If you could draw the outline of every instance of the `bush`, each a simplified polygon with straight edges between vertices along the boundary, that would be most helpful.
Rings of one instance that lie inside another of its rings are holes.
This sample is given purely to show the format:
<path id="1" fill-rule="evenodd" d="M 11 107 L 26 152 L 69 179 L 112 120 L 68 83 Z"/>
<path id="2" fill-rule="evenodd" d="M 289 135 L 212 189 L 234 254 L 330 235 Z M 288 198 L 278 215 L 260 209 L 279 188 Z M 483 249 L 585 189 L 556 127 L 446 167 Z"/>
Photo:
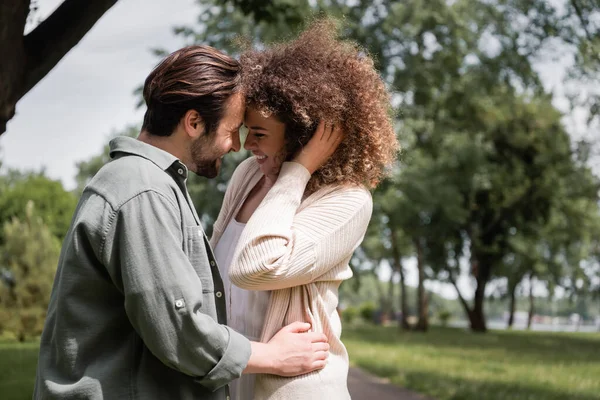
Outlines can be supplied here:
<path id="1" fill-rule="evenodd" d="M 447 324 L 451 316 L 451 313 L 447 310 L 443 309 L 438 312 L 438 318 L 442 326 L 447 326 Z"/>
<path id="2" fill-rule="evenodd" d="M 362 319 L 366 322 L 373 323 L 376 309 L 376 306 L 372 303 L 364 303 L 360 308 L 360 315 Z"/>
<path id="3" fill-rule="evenodd" d="M 26 217 L 22 220 L 15 218 L 10 222 L 4 223 L 4 242 L 0 249 L 0 253 L 3 257 L 2 261 L 13 280 L 9 286 L 0 280 L 0 331 L 13 333 L 20 342 L 38 336 L 42 331 L 50 296 L 55 272 L 60 252 L 60 244 L 56 238 L 34 210 L 33 203 L 29 202 L 26 207 Z"/>
<path id="4" fill-rule="evenodd" d="M 347 324 L 354 322 L 359 313 L 359 311 L 356 307 L 348 306 L 350 307 L 346 307 L 341 313 L 342 319 L 344 323 L 349 323 Z"/>

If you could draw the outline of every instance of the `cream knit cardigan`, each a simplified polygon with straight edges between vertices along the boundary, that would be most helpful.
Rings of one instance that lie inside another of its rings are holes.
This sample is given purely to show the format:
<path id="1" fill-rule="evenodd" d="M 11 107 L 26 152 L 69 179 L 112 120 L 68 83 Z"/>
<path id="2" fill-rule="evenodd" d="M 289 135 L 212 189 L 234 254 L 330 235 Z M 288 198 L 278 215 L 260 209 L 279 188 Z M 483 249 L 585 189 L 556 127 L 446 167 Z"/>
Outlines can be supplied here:
<path id="1" fill-rule="evenodd" d="M 256 377 L 255 399 L 275 400 L 312 399 L 341 400 L 350 398 L 347 387 L 348 353 L 340 340 L 341 322 L 337 312 L 339 283 L 353 276 L 348 264 L 354 251 L 362 241 L 372 213 L 372 199 L 369 191 L 361 187 L 340 186 L 323 188 L 303 199 L 305 189 L 311 175 L 300 163 L 286 162 L 282 166 L 278 179 L 249 220 L 238 242 L 229 272 L 231 282 L 242 289 L 272 291 L 261 338 L 265 343 L 282 327 L 295 321 L 306 321 L 312 323 L 312 330 L 325 333 L 329 337 L 330 353 L 327 366 L 323 370 L 294 378 L 288 378 L 264 374 Z M 215 224 L 211 244 L 214 248 L 228 223 L 238 212 L 249 193 L 263 175 L 255 158 L 249 158 L 238 166 L 227 189 L 221 211 Z"/>

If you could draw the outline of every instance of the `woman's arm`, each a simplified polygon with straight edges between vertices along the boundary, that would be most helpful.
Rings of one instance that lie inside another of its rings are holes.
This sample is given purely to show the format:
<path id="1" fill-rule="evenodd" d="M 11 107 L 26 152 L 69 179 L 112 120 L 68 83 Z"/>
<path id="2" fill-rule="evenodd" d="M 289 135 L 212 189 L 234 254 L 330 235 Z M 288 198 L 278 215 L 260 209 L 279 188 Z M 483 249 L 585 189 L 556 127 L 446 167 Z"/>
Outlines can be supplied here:
<path id="1" fill-rule="evenodd" d="M 362 188 L 339 187 L 324 195 L 299 212 L 298 211 L 306 186 L 311 176 L 335 151 L 343 136 L 339 128 L 321 122 L 314 136 L 293 161 L 283 164 L 276 183 L 249 220 L 239 241 L 229 273 L 232 282 L 242 288 L 260 290 L 273 290 L 305 284 L 314 281 L 334 267 L 349 260 L 353 252 L 363 239 L 371 214 L 372 204 L 370 193 Z"/>
<path id="2" fill-rule="evenodd" d="M 248 222 L 241 237 L 229 272 L 231 281 L 241 288 L 257 290 L 274 290 L 306 284 L 317 280 L 332 268 L 349 260 L 353 252 L 363 239 L 372 211 L 372 202 L 370 194 L 366 189 L 342 187 L 333 190 L 297 213 L 306 184 L 310 178 L 308 171 L 300 164 L 293 162 L 283 164 L 278 180 Z"/>

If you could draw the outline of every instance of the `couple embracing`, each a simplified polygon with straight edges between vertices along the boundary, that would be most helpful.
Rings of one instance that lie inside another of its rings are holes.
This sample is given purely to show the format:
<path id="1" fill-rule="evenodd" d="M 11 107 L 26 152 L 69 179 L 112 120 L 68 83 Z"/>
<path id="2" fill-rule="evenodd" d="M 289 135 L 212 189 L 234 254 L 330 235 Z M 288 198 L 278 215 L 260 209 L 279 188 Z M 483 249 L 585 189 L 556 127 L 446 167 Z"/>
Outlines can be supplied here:
<path id="1" fill-rule="evenodd" d="M 339 283 L 352 276 L 348 262 L 363 238 L 373 209 L 369 190 L 375 187 L 395 158 L 398 147 L 389 112 L 389 97 L 370 57 L 352 42 L 339 41 L 334 23 L 324 20 L 314 23 L 294 41 L 243 53 L 238 61 L 208 46 L 189 46 L 170 54 L 146 78 L 143 94 L 147 109 L 138 139 L 122 137 L 111 140 L 111 161 L 100 170 L 83 192 L 62 249 L 40 347 L 34 399 L 350 399 L 347 387 L 348 353 L 340 340 L 341 324 L 337 311 Z M 206 237 L 185 185 L 190 172 L 213 179 L 219 172 L 222 157 L 242 146 L 253 154 L 237 167 L 229 184 L 211 239 Z"/>

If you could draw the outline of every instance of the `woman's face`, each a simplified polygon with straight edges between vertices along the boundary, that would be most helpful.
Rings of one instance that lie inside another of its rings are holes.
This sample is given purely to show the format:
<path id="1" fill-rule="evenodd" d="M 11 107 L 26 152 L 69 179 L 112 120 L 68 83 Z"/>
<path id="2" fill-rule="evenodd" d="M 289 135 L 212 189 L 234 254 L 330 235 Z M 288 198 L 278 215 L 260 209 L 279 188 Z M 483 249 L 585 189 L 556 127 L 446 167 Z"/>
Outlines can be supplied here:
<path id="1" fill-rule="evenodd" d="M 276 177 L 285 158 L 285 124 L 274 117 L 265 117 L 254 108 L 248 107 L 245 113 L 244 124 L 248 130 L 248 134 L 243 148 L 252 152 L 260 166 L 260 168 L 264 175 L 268 177 Z"/>

